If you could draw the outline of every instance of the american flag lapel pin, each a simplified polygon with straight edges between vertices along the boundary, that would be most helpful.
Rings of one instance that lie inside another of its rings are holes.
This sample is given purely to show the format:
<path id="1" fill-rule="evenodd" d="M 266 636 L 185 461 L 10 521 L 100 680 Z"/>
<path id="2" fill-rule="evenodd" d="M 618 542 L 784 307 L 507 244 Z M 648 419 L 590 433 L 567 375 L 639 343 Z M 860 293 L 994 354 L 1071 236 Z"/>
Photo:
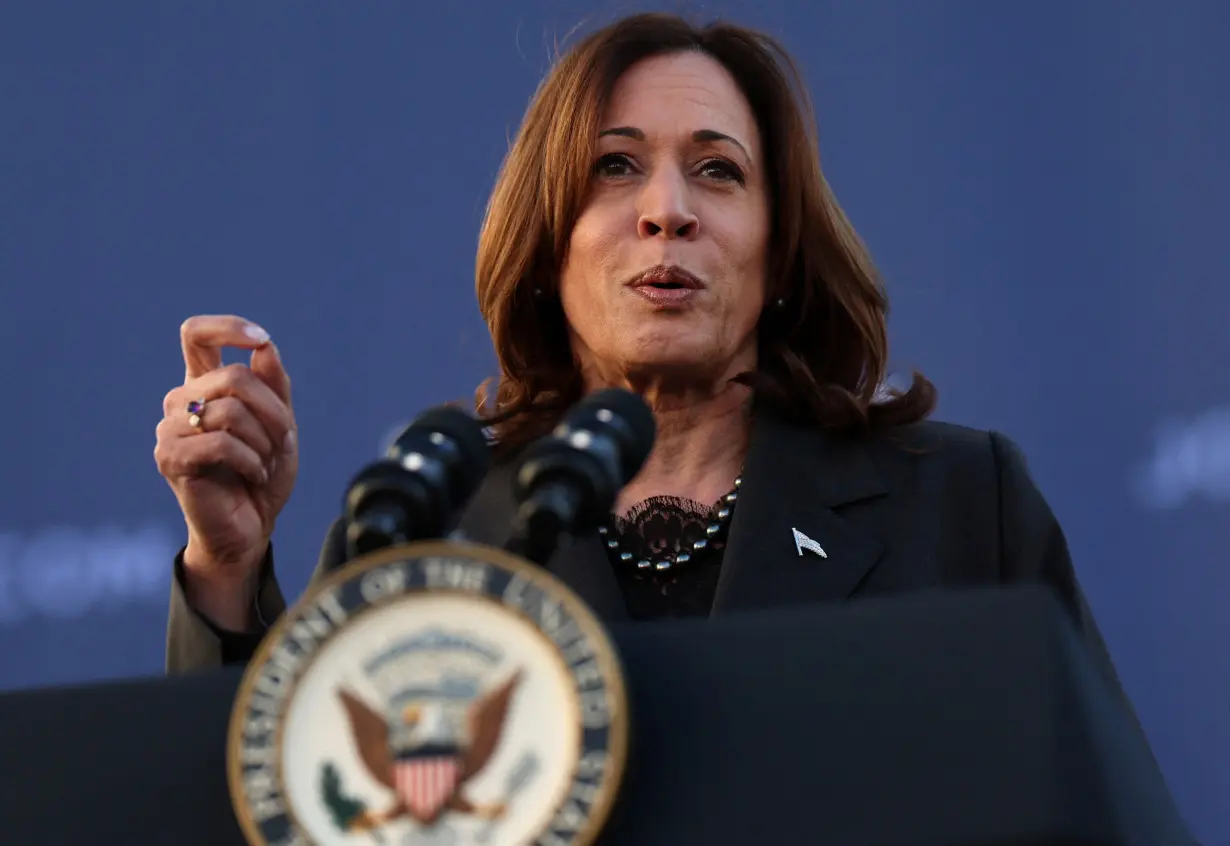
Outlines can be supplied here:
<path id="1" fill-rule="evenodd" d="M 807 551 L 817 555 L 822 558 L 827 558 L 827 554 L 820 544 L 795 528 L 792 528 L 793 537 L 797 552 L 800 557 Z"/>

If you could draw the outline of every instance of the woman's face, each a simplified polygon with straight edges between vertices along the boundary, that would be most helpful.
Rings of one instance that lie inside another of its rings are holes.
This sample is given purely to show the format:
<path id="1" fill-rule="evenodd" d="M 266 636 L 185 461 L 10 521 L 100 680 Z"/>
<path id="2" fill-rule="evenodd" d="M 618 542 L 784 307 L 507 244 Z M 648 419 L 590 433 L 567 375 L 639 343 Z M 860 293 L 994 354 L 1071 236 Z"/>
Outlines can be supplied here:
<path id="1" fill-rule="evenodd" d="M 764 304 L 769 232 L 769 201 L 759 131 L 751 109 L 730 74 L 716 60 L 691 52 L 651 58 L 631 67 L 616 84 L 597 142 L 591 191 L 570 238 L 560 280 L 560 296 L 570 328 L 574 352 L 589 380 L 721 379 L 755 367 L 755 329 Z"/>

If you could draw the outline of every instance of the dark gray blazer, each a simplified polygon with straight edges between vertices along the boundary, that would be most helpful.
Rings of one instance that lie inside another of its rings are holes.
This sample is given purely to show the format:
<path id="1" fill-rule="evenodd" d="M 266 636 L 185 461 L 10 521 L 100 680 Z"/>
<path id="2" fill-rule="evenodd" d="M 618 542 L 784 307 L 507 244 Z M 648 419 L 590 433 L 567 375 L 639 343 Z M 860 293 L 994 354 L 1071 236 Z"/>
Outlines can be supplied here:
<path id="1" fill-rule="evenodd" d="M 1005 436 L 931 421 L 855 438 L 831 435 L 758 410 L 711 615 L 807 603 L 833 602 L 932 588 L 1035 582 L 1050 584 L 1067 606 L 1097 659 L 1117 687 L 1113 666 L 1078 585 L 1062 530 L 1029 474 L 1020 450 Z M 167 671 L 173 673 L 247 660 L 259 639 L 221 633 L 187 607 L 180 584 L 178 560 L 171 598 L 167 642 Z M 619 622 L 628 616 L 616 580 L 596 533 L 559 550 L 547 568 L 567 584 L 606 622 Z M 509 465 L 495 468 L 460 518 L 459 528 L 470 540 L 497 545 L 504 543 L 513 511 Z M 261 619 L 270 624 L 286 607 L 274 574 L 269 552 L 258 598 Z M 314 578 L 342 562 L 344 526 L 339 520 L 329 530 Z M 828 558 L 798 554 L 792 532 L 796 528 L 822 545 Z"/>

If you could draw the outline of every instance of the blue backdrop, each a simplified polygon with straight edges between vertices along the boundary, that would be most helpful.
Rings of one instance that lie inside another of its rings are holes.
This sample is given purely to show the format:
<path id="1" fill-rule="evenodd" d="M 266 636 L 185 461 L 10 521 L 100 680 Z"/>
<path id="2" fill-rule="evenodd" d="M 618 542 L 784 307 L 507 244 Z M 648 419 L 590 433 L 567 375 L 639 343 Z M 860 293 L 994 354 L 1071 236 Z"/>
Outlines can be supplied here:
<path id="1" fill-rule="evenodd" d="M 476 231 L 496 168 L 556 40 L 583 19 L 572 2 L 541 0 L 456 2 L 125 3 L 10 0 L 0 5 L 0 437 L 5 452 L 0 501 L 0 682 L 11 687 L 159 672 L 169 567 L 183 524 L 151 457 L 162 396 L 182 378 L 177 327 L 191 313 L 238 312 L 270 329 L 294 378 L 303 456 L 299 486 L 278 528 L 279 564 L 289 593 L 301 590 L 349 475 L 374 455 L 387 432 L 427 405 L 468 395 L 493 364 L 471 288 Z M 817 102 L 828 174 L 891 284 L 896 365 L 922 367 L 942 388 L 941 418 L 1005 430 L 1021 443 L 1069 535 L 1079 574 L 1178 799 L 1196 831 L 1210 844 L 1230 844 L 1230 577 L 1226 554 L 1230 508 L 1230 294 L 1224 230 L 1229 192 L 1230 6 L 1218 0 L 988 3 L 965 0 L 842 3 L 760 0 L 688 7 L 706 17 L 723 14 L 772 30 L 800 57 Z M 599 8 L 597 23 L 632 7 Z"/>

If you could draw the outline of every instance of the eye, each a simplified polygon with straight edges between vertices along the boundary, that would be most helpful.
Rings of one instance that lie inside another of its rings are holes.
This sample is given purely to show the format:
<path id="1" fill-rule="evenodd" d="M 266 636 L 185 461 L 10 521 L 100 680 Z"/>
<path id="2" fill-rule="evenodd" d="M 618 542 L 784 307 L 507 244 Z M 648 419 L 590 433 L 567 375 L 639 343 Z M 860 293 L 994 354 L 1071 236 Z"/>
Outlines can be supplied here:
<path id="1" fill-rule="evenodd" d="M 594 166 L 594 175 L 609 178 L 627 176 L 632 172 L 632 163 L 626 155 L 618 153 L 609 153 L 600 157 Z"/>
<path id="2" fill-rule="evenodd" d="M 703 161 L 697 169 L 700 173 L 722 181 L 730 181 L 741 185 L 745 185 L 745 177 L 742 170 L 736 164 L 724 159 L 716 158 Z"/>

